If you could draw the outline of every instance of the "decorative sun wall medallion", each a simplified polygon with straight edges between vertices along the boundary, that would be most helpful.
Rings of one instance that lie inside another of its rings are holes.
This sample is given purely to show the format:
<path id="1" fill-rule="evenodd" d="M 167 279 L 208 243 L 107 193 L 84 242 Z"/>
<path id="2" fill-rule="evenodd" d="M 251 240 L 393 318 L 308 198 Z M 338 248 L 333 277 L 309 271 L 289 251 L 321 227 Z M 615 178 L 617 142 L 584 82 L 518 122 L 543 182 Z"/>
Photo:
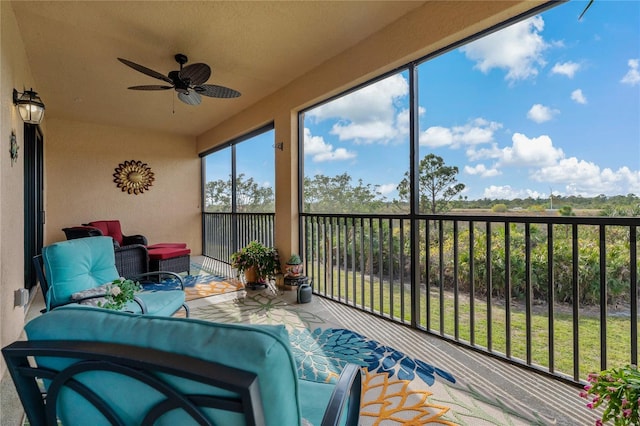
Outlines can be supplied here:
<path id="1" fill-rule="evenodd" d="M 149 166 L 141 161 L 132 160 L 130 161 L 125 161 L 118 166 L 115 170 L 114 177 L 114 182 L 121 191 L 137 195 L 142 193 L 150 188 L 154 180 L 154 174 Z"/>

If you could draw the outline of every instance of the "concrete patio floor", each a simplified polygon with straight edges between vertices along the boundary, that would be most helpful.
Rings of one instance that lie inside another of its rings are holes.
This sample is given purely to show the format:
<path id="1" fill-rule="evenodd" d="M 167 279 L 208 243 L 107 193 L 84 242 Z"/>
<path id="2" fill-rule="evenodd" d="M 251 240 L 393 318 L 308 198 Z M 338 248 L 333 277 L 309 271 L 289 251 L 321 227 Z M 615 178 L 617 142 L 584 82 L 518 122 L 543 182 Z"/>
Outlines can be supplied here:
<path id="1" fill-rule="evenodd" d="M 459 346 L 402 325 L 376 317 L 355 309 L 314 295 L 310 303 L 297 305 L 297 309 L 328 317 L 329 321 L 356 332 L 403 352 L 413 358 L 421 360 L 447 370 L 454 375 L 459 382 L 458 391 L 468 392 L 470 399 L 479 397 L 482 401 L 479 406 L 490 404 L 494 410 L 503 411 L 506 421 L 494 424 L 533 424 L 526 419 L 536 418 L 535 424 L 564 425 L 593 425 L 599 414 L 586 409 L 585 400 L 579 397 L 577 388 L 505 362 Z M 0 385 L 0 426 L 17 426 L 22 424 L 23 411 L 7 372 Z M 28 309 L 28 319 L 38 315 L 44 306 L 42 295 L 38 292 Z M 291 304 L 296 304 L 294 291 L 278 291 L 276 295 Z M 188 303 L 194 309 L 211 302 L 198 299 Z M 458 424 L 475 425 L 473 418 L 455 419 Z M 269 289 L 257 290 L 247 290 L 248 295 L 263 292 L 273 292 Z M 201 257 L 194 257 L 193 262 L 203 261 Z"/>

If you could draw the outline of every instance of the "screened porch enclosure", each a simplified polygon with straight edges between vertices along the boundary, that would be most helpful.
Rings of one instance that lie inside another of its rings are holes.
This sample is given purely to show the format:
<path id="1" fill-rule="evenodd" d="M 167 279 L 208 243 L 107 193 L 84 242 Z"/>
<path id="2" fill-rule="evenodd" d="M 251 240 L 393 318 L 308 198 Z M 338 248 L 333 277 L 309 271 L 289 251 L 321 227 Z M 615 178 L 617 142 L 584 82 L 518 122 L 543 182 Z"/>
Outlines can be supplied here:
<path id="1" fill-rule="evenodd" d="M 204 186 L 203 204 L 205 208 L 203 215 L 203 254 L 220 261 L 221 272 L 230 277 L 234 274 L 229 265 L 231 261 L 231 255 L 252 241 L 258 241 L 268 246 L 274 246 L 274 204 L 275 200 L 274 181 L 274 125 L 270 124 L 247 134 L 215 150 L 201 155 L 202 159 Z"/>
<path id="2" fill-rule="evenodd" d="M 614 88 L 597 99 L 601 108 L 611 114 L 617 136 L 598 134 L 601 117 L 588 118 L 587 97 L 576 86 L 583 69 L 578 61 L 568 60 L 573 46 L 563 45 L 542 31 L 570 40 L 585 40 L 585 26 L 576 20 L 578 5 L 565 3 L 522 16 L 404 65 L 300 111 L 297 118 L 297 162 L 291 160 L 291 176 L 297 165 L 297 183 L 278 186 L 292 202 L 299 238 L 291 249 L 299 252 L 316 295 L 534 371 L 576 385 L 591 371 L 638 362 L 638 258 L 637 235 L 640 215 L 635 166 L 626 164 L 627 153 L 637 148 L 638 118 L 629 119 L 629 111 L 637 111 L 639 102 L 627 86 L 623 103 Z M 289 236 L 275 235 L 276 225 L 289 224 L 289 211 L 282 213 L 258 196 L 254 205 L 240 203 L 245 176 L 233 166 L 228 170 L 228 202 L 207 202 L 203 220 L 203 253 L 229 264 L 231 254 L 254 239 L 270 245 Z M 615 140 L 616 148 L 605 166 L 594 149 Z M 508 51 L 508 46 L 521 46 L 521 61 L 491 53 Z M 610 78 L 600 68 L 589 76 L 600 84 Z M 230 144 L 229 164 L 236 164 L 235 143 Z M 610 83 L 631 85 L 617 77 Z"/>

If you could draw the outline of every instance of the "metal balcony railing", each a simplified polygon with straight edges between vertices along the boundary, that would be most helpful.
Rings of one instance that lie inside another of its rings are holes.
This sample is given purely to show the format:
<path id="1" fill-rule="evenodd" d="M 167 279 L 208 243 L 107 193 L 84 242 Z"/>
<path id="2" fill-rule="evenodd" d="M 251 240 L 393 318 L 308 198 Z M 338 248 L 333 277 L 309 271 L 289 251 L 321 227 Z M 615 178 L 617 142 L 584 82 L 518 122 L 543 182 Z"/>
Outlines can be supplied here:
<path id="1" fill-rule="evenodd" d="M 218 273 L 228 276 L 234 276 L 230 266 L 232 254 L 252 241 L 256 240 L 268 246 L 274 246 L 274 213 L 203 213 L 203 255 L 207 256 L 219 261 L 219 265 L 227 264 Z"/>
<path id="2" fill-rule="evenodd" d="M 590 372 L 618 365 L 638 363 L 639 298 L 637 272 L 639 263 L 637 236 L 640 219 L 617 217 L 582 217 L 495 215 L 482 216 L 462 215 L 377 215 L 301 214 L 304 264 L 316 294 L 527 368 L 576 384 Z M 235 213 L 203 213 L 203 254 L 228 264 L 232 253 L 254 239 L 273 247 L 275 214 Z"/>
<path id="3" fill-rule="evenodd" d="M 302 214 L 306 274 L 313 279 L 314 293 L 365 311 L 572 383 L 578 383 L 590 372 L 638 361 L 638 296 L 637 273 L 639 262 L 637 240 L 639 218 L 514 216 L 426 215 L 411 217 L 396 215 L 354 215 Z"/>

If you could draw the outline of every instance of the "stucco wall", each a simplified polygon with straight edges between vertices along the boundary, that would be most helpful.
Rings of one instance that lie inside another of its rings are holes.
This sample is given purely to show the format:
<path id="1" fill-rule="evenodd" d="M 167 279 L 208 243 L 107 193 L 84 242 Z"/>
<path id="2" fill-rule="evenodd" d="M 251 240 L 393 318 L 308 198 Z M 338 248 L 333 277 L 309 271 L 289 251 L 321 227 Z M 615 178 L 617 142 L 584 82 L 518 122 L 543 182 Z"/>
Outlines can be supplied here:
<path id="1" fill-rule="evenodd" d="M 45 244 L 66 239 L 62 228 L 98 220 L 119 219 L 124 234 L 144 234 L 151 244 L 161 242 L 186 242 L 195 254 L 201 254 L 200 161 L 195 150 L 195 141 L 193 137 L 100 125 L 56 119 L 49 119 L 45 138 L 46 230 Z M 130 160 L 138 160 L 147 164 L 154 173 L 155 180 L 149 190 L 137 195 L 122 192 L 115 184 L 113 174 L 117 165 Z"/>
<path id="2" fill-rule="evenodd" d="M 20 89 L 33 87 L 37 91 L 37 83 L 33 81 L 20 33 L 10 2 L 0 2 L 0 142 L 0 305 L 0 345 L 4 346 L 18 338 L 24 325 L 25 311 L 23 307 L 14 307 L 14 291 L 24 287 L 24 274 L 23 270 L 24 260 L 23 248 L 24 244 L 23 193 L 23 123 L 12 101 L 12 88 Z M 12 165 L 9 150 L 10 134 L 14 131 L 20 148 L 17 162 Z M 4 361 L 0 356 L 0 376 L 5 374 L 6 367 Z"/>

